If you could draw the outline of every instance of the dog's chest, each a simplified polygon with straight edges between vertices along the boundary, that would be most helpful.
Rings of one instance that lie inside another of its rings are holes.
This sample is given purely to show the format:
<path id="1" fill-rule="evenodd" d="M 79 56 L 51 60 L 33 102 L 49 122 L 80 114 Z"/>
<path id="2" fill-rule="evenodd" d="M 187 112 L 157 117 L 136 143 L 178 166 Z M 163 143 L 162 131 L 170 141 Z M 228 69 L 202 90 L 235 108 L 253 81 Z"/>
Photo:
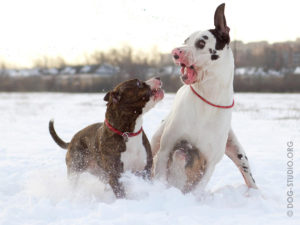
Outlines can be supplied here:
<path id="1" fill-rule="evenodd" d="M 225 110 L 219 110 L 217 111 L 213 108 L 194 96 L 188 86 L 181 89 L 177 95 L 173 106 L 172 113 L 167 122 L 168 132 L 172 134 L 166 137 L 173 137 L 175 142 L 181 139 L 185 139 L 197 147 L 207 158 L 208 162 L 218 162 L 224 154 L 225 150 L 225 146 L 230 126 L 231 116 L 231 109 Z M 174 129 L 176 133 L 174 136 Z M 170 138 L 169 138 L 168 142 L 170 142 Z"/>
<path id="2" fill-rule="evenodd" d="M 124 171 L 128 171 L 135 172 L 143 170 L 146 164 L 147 159 L 146 150 L 143 144 L 142 138 L 142 134 L 139 135 L 135 137 L 130 137 L 126 143 L 126 151 L 121 153 L 121 160 L 123 163 L 124 167 Z"/>

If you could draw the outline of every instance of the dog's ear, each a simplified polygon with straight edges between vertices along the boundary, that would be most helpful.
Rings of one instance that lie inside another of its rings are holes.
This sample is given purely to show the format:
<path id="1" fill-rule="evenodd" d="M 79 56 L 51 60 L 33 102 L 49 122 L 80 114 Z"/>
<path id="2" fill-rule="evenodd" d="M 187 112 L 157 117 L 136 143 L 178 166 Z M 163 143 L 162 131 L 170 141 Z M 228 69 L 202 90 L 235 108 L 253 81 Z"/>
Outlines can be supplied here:
<path id="1" fill-rule="evenodd" d="M 109 90 L 109 93 L 108 91 L 104 97 L 104 101 L 107 101 L 108 103 L 111 92 Z"/>
<path id="2" fill-rule="evenodd" d="M 109 94 L 111 94 L 113 102 L 116 103 L 118 103 L 121 99 L 121 94 L 120 96 L 119 92 L 115 91 L 113 91 Z"/>
<path id="3" fill-rule="evenodd" d="M 215 12 L 214 19 L 215 30 L 217 31 L 218 37 L 221 41 L 228 43 L 229 43 L 230 39 L 229 34 L 230 29 L 227 25 L 225 16 L 224 11 L 225 7 L 225 3 L 224 3 L 220 5 L 219 5 L 216 10 Z"/>
<path id="4" fill-rule="evenodd" d="M 105 99 L 103 100 L 108 102 L 110 97 L 111 96 L 114 103 L 118 103 L 120 101 L 121 97 L 117 91 L 110 91 L 108 92 L 107 92 L 104 98 Z"/>

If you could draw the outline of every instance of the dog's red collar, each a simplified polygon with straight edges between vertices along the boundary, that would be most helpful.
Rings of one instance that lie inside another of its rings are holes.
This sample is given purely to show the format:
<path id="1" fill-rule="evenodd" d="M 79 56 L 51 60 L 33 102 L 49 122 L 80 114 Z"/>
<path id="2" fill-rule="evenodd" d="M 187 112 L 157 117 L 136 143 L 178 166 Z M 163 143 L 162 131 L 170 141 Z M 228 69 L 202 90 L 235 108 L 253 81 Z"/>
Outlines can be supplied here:
<path id="1" fill-rule="evenodd" d="M 233 107 L 235 103 L 234 102 L 234 98 L 232 104 L 227 106 L 223 106 L 214 104 L 210 102 L 197 93 L 192 86 L 191 84 L 190 87 L 194 94 L 198 97 L 203 101 L 208 104 L 214 107 L 226 109 L 231 108 Z"/>
<path id="2" fill-rule="evenodd" d="M 105 123 L 110 130 L 115 133 L 121 136 L 126 140 L 128 140 L 129 137 L 133 137 L 139 135 L 143 130 L 142 126 L 139 131 L 135 133 L 127 132 L 122 132 L 113 127 L 108 121 L 109 120 L 105 119 Z"/>

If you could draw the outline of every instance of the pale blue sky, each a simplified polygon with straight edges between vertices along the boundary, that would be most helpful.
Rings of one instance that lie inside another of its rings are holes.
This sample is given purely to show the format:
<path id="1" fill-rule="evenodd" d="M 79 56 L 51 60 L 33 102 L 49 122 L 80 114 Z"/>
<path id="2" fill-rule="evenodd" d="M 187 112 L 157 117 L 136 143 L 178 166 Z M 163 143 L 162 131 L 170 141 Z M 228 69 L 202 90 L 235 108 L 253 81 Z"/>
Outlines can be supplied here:
<path id="1" fill-rule="evenodd" d="M 182 43 L 189 34 L 197 30 L 202 30 L 213 28 L 213 16 L 215 8 L 222 2 L 227 2 L 225 11 L 228 25 L 231 29 L 231 40 L 237 39 L 247 42 L 265 40 L 272 42 L 294 40 L 300 36 L 300 0 L 277 1 L 261 0 L 230 0 L 226 1 L 212 0 L 105 0 L 0 0 L 0 57 L 20 66 L 30 66 L 33 59 L 37 58 L 42 55 L 57 56 L 62 56 L 70 62 L 79 62 L 84 60 L 84 54 L 92 53 L 93 51 L 120 47 L 127 44 L 147 52 L 155 46 L 159 51 L 168 52 L 174 47 Z"/>

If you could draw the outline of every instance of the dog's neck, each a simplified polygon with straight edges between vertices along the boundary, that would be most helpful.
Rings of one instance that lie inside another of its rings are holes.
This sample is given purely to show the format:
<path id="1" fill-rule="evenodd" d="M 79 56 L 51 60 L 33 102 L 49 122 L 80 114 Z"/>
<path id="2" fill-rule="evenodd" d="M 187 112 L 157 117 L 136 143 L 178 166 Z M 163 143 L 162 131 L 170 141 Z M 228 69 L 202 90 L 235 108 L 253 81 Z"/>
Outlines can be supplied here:
<path id="1" fill-rule="evenodd" d="M 201 72 L 200 70 L 198 77 L 200 77 L 199 81 L 192 85 L 195 90 L 203 97 L 207 100 L 212 102 L 218 105 L 228 105 L 232 104 L 233 98 L 233 90 L 234 62 L 232 52 L 230 48 L 224 50 L 223 54 L 219 61 L 209 66 Z"/>
<path id="2" fill-rule="evenodd" d="M 109 107 L 108 107 L 106 111 L 105 116 L 109 123 L 116 129 L 122 132 L 136 132 L 140 130 L 142 126 L 142 113 L 135 111 L 137 112 L 134 111 L 131 113 L 125 111 L 113 109 Z"/>

